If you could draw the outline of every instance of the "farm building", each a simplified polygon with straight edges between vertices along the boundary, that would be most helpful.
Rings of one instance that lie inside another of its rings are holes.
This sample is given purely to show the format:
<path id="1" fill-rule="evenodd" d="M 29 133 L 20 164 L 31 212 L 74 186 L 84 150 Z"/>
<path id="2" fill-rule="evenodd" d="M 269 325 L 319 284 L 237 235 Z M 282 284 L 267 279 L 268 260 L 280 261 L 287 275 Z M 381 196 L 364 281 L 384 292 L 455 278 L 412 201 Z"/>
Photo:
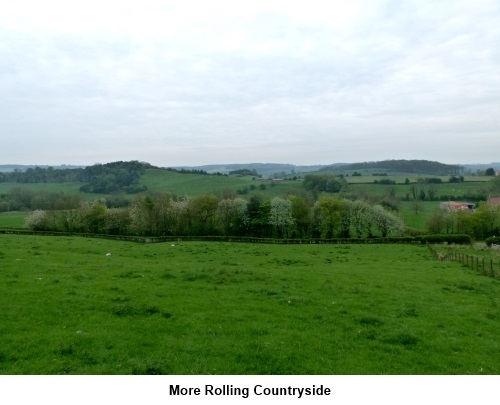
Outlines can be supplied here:
<path id="1" fill-rule="evenodd" d="M 500 205 L 500 197 L 490 197 L 488 200 L 488 204 L 493 205 Z"/>
<path id="2" fill-rule="evenodd" d="M 474 211 L 475 209 L 475 204 L 467 202 L 459 202 L 449 201 L 447 202 L 443 202 L 440 204 L 440 208 L 445 210 L 452 211 Z"/>

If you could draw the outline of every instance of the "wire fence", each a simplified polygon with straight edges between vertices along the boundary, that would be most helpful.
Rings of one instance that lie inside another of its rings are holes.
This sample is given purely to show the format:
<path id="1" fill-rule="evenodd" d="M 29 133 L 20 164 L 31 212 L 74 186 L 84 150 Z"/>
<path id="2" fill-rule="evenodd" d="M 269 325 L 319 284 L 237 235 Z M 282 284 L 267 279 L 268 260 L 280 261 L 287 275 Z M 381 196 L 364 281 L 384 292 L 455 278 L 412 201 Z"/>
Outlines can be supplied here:
<path id="1" fill-rule="evenodd" d="M 470 254 L 461 252 L 457 250 L 451 250 L 446 253 L 442 253 L 433 246 L 429 246 L 431 251 L 438 261 L 452 261 L 460 263 L 484 275 L 496 278 L 500 278 L 500 258 L 488 258 Z"/>

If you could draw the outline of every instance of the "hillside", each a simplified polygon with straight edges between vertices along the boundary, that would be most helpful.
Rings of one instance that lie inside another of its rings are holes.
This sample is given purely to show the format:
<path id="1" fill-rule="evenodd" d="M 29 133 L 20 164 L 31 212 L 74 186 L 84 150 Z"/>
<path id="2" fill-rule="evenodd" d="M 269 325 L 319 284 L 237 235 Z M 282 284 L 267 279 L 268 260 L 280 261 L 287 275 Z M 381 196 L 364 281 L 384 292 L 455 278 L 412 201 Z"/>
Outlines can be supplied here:
<path id="1" fill-rule="evenodd" d="M 218 164 L 198 166 L 186 166 L 174 167 L 174 169 L 197 170 L 201 170 L 210 173 L 215 173 L 228 174 L 233 171 L 245 169 L 249 170 L 253 170 L 265 178 L 277 178 L 296 173 L 303 173 L 319 171 L 326 166 L 322 165 L 298 165 L 274 163 L 250 163 L 246 164 Z M 336 167 L 344 165 L 343 163 L 339 164 L 338 163 L 331 165 Z"/>
<path id="2" fill-rule="evenodd" d="M 9 173 L 18 171 L 19 172 L 24 172 L 29 169 L 33 169 L 37 168 L 44 169 L 52 168 L 54 170 L 78 169 L 86 167 L 83 165 L 57 165 L 53 166 L 47 165 L 32 165 L 10 164 L 4 164 L 0 166 L 0 173 Z"/>
<path id="3" fill-rule="evenodd" d="M 449 175 L 458 175 L 463 173 L 464 168 L 460 165 L 449 165 L 434 161 L 422 160 L 385 160 L 383 161 L 379 161 L 356 163 L 347 164 L 342 166 L 342 170 L 367 170 L 372 169 L 383 170 L 391 172 L 397 172 L 422 174 L 442 176 Z M 323 171 L 330 171 L 335 170 L 339 166 L 326 166 L 320 170 Z"/>

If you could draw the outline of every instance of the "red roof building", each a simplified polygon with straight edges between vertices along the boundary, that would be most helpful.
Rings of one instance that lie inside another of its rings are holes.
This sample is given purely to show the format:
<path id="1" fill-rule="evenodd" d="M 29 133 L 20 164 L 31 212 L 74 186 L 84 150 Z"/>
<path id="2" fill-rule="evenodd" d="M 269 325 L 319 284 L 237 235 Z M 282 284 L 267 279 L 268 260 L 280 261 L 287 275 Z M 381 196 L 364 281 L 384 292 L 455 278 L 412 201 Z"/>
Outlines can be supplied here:
<path id="1" fill-rule="evenodd" d="M 489 198 L 488 200 L 488 204 L 493 205 L 500 205 L 500 197 L 495 197 L 493 198 Z"/>
<path id="2" fill-rule="evenodd" d="M 440 204 L 440 208 L 445 209 L 451 211 L 474 211 L 475 209 L 475 204 L 466 202 L 458 202 L 450 201 L 448 202 L 443 202 Z"/>

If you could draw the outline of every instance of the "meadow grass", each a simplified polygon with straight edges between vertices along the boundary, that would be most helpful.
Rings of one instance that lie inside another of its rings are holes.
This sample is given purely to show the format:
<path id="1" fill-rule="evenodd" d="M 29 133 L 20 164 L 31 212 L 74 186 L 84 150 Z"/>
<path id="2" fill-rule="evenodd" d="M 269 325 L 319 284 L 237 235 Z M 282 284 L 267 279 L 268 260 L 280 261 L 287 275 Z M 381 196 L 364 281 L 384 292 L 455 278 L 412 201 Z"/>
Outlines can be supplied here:
<path id="1" fill-rule="evenodd" d="M 0 229 L 5 228 L 23 228 L 26 221 L 26 218 L 29 214 L 29 212 L 19 212 L 4 212 L 0 213 Z"/>
<path id="2" fill-rule="evenodd" d="M 234 175 L 228 176 L 224 176 L 193 174 L 183 174 L 162 169 L 147 169 L 145 174 L 141 179 L 141 183 L 147 186 L 149 191 L 162 192 L 169 192 L 179 197 L 200 195 L 207 194 L 214 194 L 220 197 L 227 192 L 234 192 L 243 191 L 250 196 L 255 194 L 264 195 L 268 198 L 276 196 L 281 196 L 286 193 L 296 193 L 302 191 L 302 182 L 289 180 L 274 184 L 270 182 L 253 180 L 250 176 L 239 177 Z"/>
<path id="3" fill-rule="evenodd" d="M 476 243 L 472 245 L 437 245 L 435 248 L 436 251 L 445 254 L 449 254 L 454 252 L 462 254 L 471 255 L 490 260 L 491 259 L 496 262 L 500 260 L 500 250 L 487 247 L 485 243 Z"/>
<path id="4" fill-rule="evenodd" d="M 402 201 L 400 204 L 400 213 L 403 220 L 406 226 L 408 227 L 425 231 L 427 227 L 427 221 L 429 217 L 432 212 L 439 208 L 441 202 L 433 201 L 422 201 L 417 203 L 417 210 L 415 207 L 415 203 L 412 201 Z"/>
<path id="5" fill-rule="evenodd" d="M 479 275 L 455 263 L 436 261 L 425 246 L 399 245 L 276 245 L 200 242 L 145 244 L 83 238 L 0 235 L 0 374 L 234 374 L 238 375 L 269 374 L 497 374 L 500 370 L 500 352 L 498 337 L 500 332 L 499 281 Z"/>
<path id="6" fill-rule="evenodd" d="M 485 192 L 485 194 L 491 185 L 486 181 L 469 181 L 471 182 L 455 183 L 427 184 L 400 184 L 392 185 L 368 183 L 355 183 L 349 184 L 351 190 L 365 193 L 368 195 L 387 195 L 390 191 L 394 191 L 397 198 L 404 199 L 408 198 L 413 199 L 412 191 L 412 187 L 416 187 L 418 190 L 422 189 L 427 193 L 428 188 L 433 187 L 436 191 L 436 197 L 438 198 L 442 196 L 460 196 L 464 194 L 473 194 L 479 192 Z M 390 175 L 387 179 L 394 179 Z"/>

